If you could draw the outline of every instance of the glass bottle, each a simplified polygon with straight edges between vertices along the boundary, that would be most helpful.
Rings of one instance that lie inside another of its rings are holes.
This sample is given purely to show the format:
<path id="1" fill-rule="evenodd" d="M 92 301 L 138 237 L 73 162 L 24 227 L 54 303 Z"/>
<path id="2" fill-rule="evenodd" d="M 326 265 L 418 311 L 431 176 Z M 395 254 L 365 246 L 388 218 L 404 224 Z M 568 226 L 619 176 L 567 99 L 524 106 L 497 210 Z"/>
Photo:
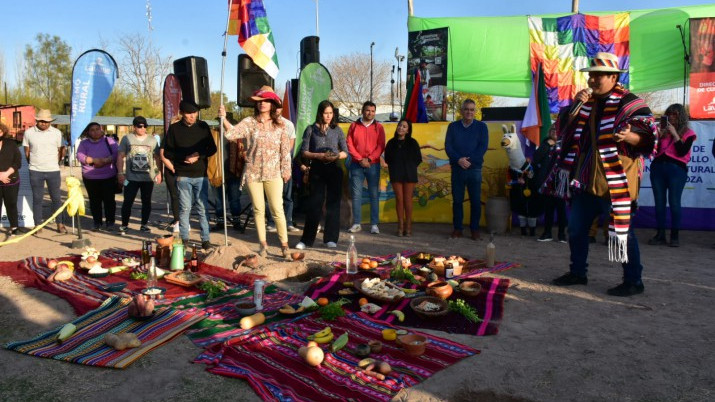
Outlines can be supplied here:
<path id="1" fill-rule="evenodd" d="M 486 247 L 486 267 L 490 268 L 494 266 L 495 264 L 495 245 L 493 242 L 494 237 L 494 233 L 493 232 L 490 236 L 490 240 Z"/>
<path id="2" fill-rule="evenodd" d="M 198 263 L 198 259 L 197 250 L 196 246 L 193 246 L 192 251 L 189 267 L 190 271 L 196 273 L 194 272 L 198 272 L 198 267 L 199 269 Z"/>
<path id="3" fill-rule="evenodd" d="M 147 272 L 147 288 L 152 288 L 156 287 L 157 283 L 157 274 L 155 260 L 153 257 L 151 257 Z"/>
<path id="4" fill-rule="evenodd" d="M 142 242 L 141 261 L 141 262 L 145 269 L 148 269 L 151 256 L 151 245 L 150 241 L 143 240 Z"/>
<path id="5" fill-rule="evenodd" d="M 350 235 L 350 243 L 346 255 L 346 270 L 347 274 L 356 274 L 358 271 L 358 259 L 357 248 L 356 250 L 354 235 Z"/>

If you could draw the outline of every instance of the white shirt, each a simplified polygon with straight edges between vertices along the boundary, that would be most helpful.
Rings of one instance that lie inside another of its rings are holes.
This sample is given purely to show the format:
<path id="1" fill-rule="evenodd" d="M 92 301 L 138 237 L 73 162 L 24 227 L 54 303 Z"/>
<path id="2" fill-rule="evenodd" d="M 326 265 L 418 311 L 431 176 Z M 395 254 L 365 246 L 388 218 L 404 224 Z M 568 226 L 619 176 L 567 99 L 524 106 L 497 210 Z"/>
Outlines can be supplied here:
<path id="1" fill-rule="evenodd" d="M 59 148 L 62 147 L 62 137 L 61 133 L 58 129 L 51 126 L 46 131 L 40 131 L 37 126 L 33 126 L 25 131 L 22 146 L 30 149 L 30 157 L 29 170 L 41 172 L 52 172 L 60 170 L 58 159 L 59 155 Z"/>

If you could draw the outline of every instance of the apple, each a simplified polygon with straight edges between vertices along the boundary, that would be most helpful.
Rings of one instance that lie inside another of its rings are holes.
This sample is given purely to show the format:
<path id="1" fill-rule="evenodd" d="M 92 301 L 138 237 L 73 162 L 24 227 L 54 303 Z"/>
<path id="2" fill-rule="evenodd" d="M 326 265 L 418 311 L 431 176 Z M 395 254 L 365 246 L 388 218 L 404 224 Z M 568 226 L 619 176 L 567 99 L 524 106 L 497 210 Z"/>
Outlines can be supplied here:
<path id="1" fill-rule="evenodd" d="M 54 259 L 50 259 L 47 263 L 47 267 L 50 269 L 54 270 L 57 267 L 58 261 Z"/>

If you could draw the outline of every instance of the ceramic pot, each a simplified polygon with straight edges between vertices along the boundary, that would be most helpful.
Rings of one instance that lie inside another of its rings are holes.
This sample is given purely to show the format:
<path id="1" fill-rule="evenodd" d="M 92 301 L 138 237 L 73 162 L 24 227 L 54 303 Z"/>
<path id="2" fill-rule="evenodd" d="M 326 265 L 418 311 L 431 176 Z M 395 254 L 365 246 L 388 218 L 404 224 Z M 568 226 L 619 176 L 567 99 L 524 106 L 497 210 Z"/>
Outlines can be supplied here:
<path id="1" fill-rule="evenodd" d="M 404 335 L 397 338 L 397 342 L 405 351 L 409 355 L 415 357 L 422 355 L 425 351 L 428 340 L 427 338 L 421 335 L 413 334 L 407 334 L 409 335 Z"/>
<path id="2" fill-rule="evenodd" d="M 171 248 L 172 245 L 174 241 L 174 236 L 172 235 L 165 235 L 163 236 L 157 237 L 156 240 L 159 246 L 163 247 L 167 247 Z"/>
<path id="3" fill-rule="evenodd" d="M 442 281 L 434 282 L 427 285 L 426 294 L 431 296 L 438 297 L 445 300 L 453 293 L 453 288 L 449 283 Z"/>

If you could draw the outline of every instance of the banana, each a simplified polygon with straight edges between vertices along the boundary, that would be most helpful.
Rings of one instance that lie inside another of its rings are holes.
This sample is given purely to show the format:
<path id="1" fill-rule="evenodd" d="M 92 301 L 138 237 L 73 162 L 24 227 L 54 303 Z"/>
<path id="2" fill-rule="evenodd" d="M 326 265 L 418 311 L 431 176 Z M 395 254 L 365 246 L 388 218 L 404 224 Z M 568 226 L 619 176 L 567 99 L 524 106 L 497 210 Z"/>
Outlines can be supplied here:
<path id="1" fill-rule="evenodd" d="M 323 338 L 332 333 L 331 327 L 327 326 L 325 328 L 309 336 L 308 337 L 309 340 L 314 340 L 318 338 Z"/>
<path id="2" fill-rule="evenodd" d="M 403 312 L 398 310 L 394 310 L 389 312 L 389 314 L 391 314 L 397 317 L 399 321 L 399 322 L 403 322 L 405 318 L 405 316 Z"/>
<path id="3" fill-rule="evenodd" d="M 402 291 L 407 294 L 413 294 L 417 292 L 417 289 L 413 289 L 401 288 Z"/>
<path id="4" fill-rule="evenodd" d="M 313 339 L 314 341 L 320 344 L 324 344 L 329 343 L 333 340 L 334 336 L 335 335 L 331 332 L 327 335 L 323 337 Z"/>

